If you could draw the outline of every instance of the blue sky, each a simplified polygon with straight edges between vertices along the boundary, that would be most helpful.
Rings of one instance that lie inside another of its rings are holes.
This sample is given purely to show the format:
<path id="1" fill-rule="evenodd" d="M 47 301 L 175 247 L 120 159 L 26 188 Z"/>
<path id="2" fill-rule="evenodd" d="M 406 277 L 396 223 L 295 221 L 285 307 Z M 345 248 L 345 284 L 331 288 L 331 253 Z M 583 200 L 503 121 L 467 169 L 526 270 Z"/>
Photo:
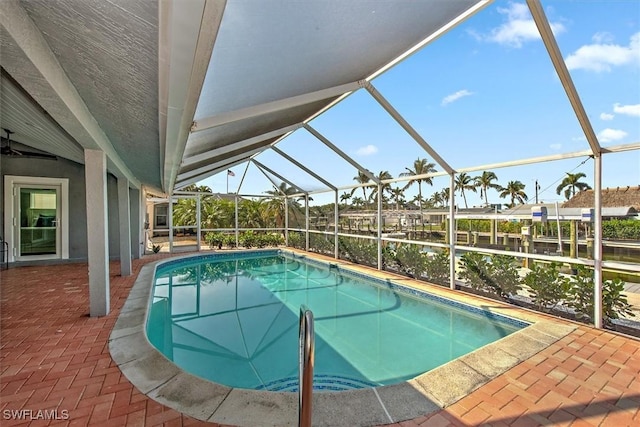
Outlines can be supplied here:
<path id="1" fill-rule="evenodd" d="M 374 86 L 454 169 L 584 150 L 589 147 L 528 10 L 523 2 L 497 1 L 373 81 Z M 567 0 L 546 1 L 542 4 L 595 133 L 603 146 L 640 143 L 640 0 L 571 1 Z M 313 121 L 311 125 L 359 163 L 376 174 L 385 169 L 395 178 L 421 156 L 435 161 L 407 135 L 367 92 L 360 90 Z M 512 179 L 525 183 L 525 191 L 533 202 L 535 180 L 540 184 L 539 200 L 546 202 L 563 201 L 554 191 L 567 172 L 587 174 L 586 182 L 593 186 L 593 159 L 576 158 L 568 160 L 493 170 L 502 186 Z M 277 146 L 339 187 L 355 184 L 356 170 L 304 130 L 298 130 Z M 640 150 L 604 155 L 603 187 L 640 185 Z M 325 186 L 272 152 L 264 152 L 257 159 L 307 190 L 317 190 Z M 272 184 L 251 165 L 240 192 L 246 194 L 263 194 Z M 222 173 L 200 182 L 219 192 L 226 191 L 227 175 Z M 434 178 L 434 186 L 423 186 L 423 197 L 448 186 L 448 177 Z M 228 177 L 230 191 L 236 191 L 246 166 L 233 167 L 235 177 Z M 468 206 L 481 205 L 480 195 L 467 193 Z M 333 202 L 333 194 L 313 196 L 315 203 Z M 493 203 L 509 202 L 490 189 L 489 201 Z M 418 192 L 415 184 L 405 192 L 409 200 Z M 461 197 L 456 197 L 457 205 L 464 206 Z"/>

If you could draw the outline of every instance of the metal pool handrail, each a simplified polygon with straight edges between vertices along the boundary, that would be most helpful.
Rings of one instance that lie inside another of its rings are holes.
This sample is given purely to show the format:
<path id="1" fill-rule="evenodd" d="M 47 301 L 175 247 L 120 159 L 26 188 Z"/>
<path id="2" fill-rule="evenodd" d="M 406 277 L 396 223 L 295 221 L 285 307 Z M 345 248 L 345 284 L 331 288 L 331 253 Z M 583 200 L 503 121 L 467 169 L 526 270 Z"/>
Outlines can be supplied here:
<path id="1" fill-rule="evenodd" d="M 299 412 L 299 427 L 311 427 L 312 411 L 313 377 L 315 341 L 313 313 L 304 304 L 300 306 L 299 323 Z"/>

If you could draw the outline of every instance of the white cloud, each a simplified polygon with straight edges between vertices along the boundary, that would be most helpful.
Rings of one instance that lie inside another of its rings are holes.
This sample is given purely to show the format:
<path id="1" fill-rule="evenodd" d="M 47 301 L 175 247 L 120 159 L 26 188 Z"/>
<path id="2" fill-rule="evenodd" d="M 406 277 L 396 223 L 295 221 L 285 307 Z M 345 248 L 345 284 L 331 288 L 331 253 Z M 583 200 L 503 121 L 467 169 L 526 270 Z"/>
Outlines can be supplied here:
<path id="1" fill-rule="evenodd" d="M 360 156 L 367 156 L 372 155 L 378 152 L 378 148 L 374 145 L 369 144 L 369 145 L 364 146 L 357 149 L 356 154 Z"/>
<path id="2" fill-rule="evenodd" d="M 607 128 L 599 132 L 597 136 L 599 141 L 604 143 L 616 141 L 622 139 L 627 136 L 627 133 L 624 131 L 616 129 Z"/>
<path id="3" fill-rule="evenodd" d="M 516 48 L 520 48 L 524 43 L 535 40 L 540 39 L 540 35 L 535 23 L 530 14 L 528 7 L 522 3 L 510 3 L 508 8 L 496 8 L 500 14 L 506 15 L 506 21 L 498 27 L 492 29 L 490 33 L 482 38 L 488 41 L 494 42 Z M 565 31 L 565 27 L 559 22 L 549 23 L 553 32 L 556 36 Z"/>
<path id="4" fill-rule="evenodd" d="M 442 105 L 446 105 L 455 101 L 463 97 L 469 96 L 475 94 L 465 89 L 458 91 L 443 98 L 442 103 Z"/>
<path id="5" fill-rule="evenodd" d="M 600 37 L 594 36 L 595 44 L 585 45 L 579 48 L 573 53 L 566 58 L 565 62 L 569 70 L 577 69 L 581 69 L 599 72 L 606 72 L 611 71 L 612 67 L 633 64 L 640 65 L 640 32 L 632 34 L 628 46 L 622 46 L 599 40 L 604 40 Z"/>
<path id="6" fill-rule="evenodd" d="M 613 35 L 611 33 L 605 32 L 598 32 L 592 36 L 592 40 L 596 43 L 600 44 L 603 43 L 612 43 L 614 39 Z"/>
<path id="7" fill-rule="evenodd" d="M 615 115 L 608 113 L 604 113 L 604 112 L 600 114 L 600 119 L 606 121 L 608 121 L 613 120 L 614 116 Z"/>
<path id="8" fill-rule="evenodd" d="M 628 115 L 636 117 L 640 117 L 640 104 L 630 105 L 620 105 L 619 103 L 615 103 L 613 108 L 615 113 L 620 114 Z"/>
<path id="9" fill-rule="evenodd" d="M 554 143 L 549 146 L 552 150 L 557 151 L 558 151 L 562 148 L 562 144 L 558 143 Z"/>

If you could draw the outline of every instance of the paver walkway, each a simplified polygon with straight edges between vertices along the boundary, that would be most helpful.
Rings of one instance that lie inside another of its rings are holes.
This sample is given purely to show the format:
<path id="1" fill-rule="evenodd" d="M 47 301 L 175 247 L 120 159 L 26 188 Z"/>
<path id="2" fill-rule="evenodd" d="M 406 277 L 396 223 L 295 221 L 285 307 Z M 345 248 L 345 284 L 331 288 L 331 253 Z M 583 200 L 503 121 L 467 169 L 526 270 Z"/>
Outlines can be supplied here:
<path id="1" fill-rule="evenodd" d="M 159 254 L 134 261 L 134 276 L 119 277 L 119 264 L 111 263 L 111 314 L 95 319 L 88 316 L 87 264 L 74 264 L 17 268 L 0 272 L 0 426 L 14 425 L 169 426 L 213 425 L 195 420 L 158 404 L 136 390 L 122 374 L 111 359 L 107 343 L 110 332 L 137 274 L 144 263 L 166 256 Z M 640 341 L 581 326 L 576 331 L 442 411 L 393 426 L 473 426 L 477 425 L 508 426 L 561 425 L 584 426 L 640 426 Z"/>

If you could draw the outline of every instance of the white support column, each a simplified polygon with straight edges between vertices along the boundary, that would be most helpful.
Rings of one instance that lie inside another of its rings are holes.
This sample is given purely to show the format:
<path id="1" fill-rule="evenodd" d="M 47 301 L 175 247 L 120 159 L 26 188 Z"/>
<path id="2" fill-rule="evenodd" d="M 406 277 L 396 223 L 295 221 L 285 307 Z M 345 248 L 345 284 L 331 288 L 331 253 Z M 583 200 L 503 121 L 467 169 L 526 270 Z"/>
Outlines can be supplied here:
<path id="1" fill-rule="evenodd" d="M 197 252 L 201 251 L 201 196 L 200 192 L 197 196 L 196 203 L 196 216 L 197 236 Z"/>
<path id="2" fill-rule="evenodd" d="M 450 267 L 450 288 L 455 291 L 455 276 L 456 268 L 455 249 L 457 237 L 455 230 L 455 173 L 451 173 L 450 177 L 449 198 L 449 227 L 447 231 L 449 234 Z"/>
<path id="3" fill-rule="evenodd" d="M 238 202 L 238 198 L 237 193 L 234 197 L 234 217 L 235 233 L 236 249 L 239 245 L 239 214 L 238 209 L 239 211 Z"/>
<path id="4" fill-rule="evenodd" d="M 125 178 L 121 178 L 117 178 L 118 196 L 119 232 L 120 248 L 119 256 L 120 262 L 120 272 L 121 276 L 128 276 L 132 274 L 131 231 L 131 219 L 130 208 L 129 185 L 129 181 Z"/>
<path id="5" fill-rule="evenodd" d="M 309 252 L 309 195 L 305 193 L 305 229 L 306 233 L 305 238 L 305 250 Z"/>
<path id="6" fill-rule="evenodd" d="M 169 195 L 168 200 L 168 227 L 169 233 L 168 237 L 169 243 L 169 253 L 173 253 L 173 243 L 174 239 L 173 232 L 174 231 L 173 226 L 173 197 Z"/>
<path id="7" fill-rule="evenodd" d="M 110 310 L 108 230 L 106 156 L 104 152 L 99 150 L 84 150 L 85 164 L 86 206 L 87 216 L 87 235 L 88 253 L 90 317 L 106 316 Z"/>
<path id="8" fill-rule="evenodd" d="M 378 270 L 382 270 L 382 208 L 382 185 L 378 182 L 377 203 L 377 266 Z"/>
<path id="9" fill-rule="evenodd" d="M 602 155 L 596 155 L 594 158 L 594 246 L 593 250 L 594 258 L 594 326 L 598 328 L 603 328 L 603 318 L 602 314 L 603 304 L 602 279 L 603 281 L 602 268 L 603 244 L 602 237 L 602 199 L 601 195 L 602 191 Z"/>
<path id="10" fill-rule="evenodd" d="M 147 230 L 146 226 L 147 220 L 146 192 L 145 188 L 141 187 L 139 194 L 139 223 L 138 237 L 137 258 L 141 258 L 145 254 L 145 250 L 147 242 Z"/>
<path id="11" fill-rule="evenodd" d="M 338 234 L 339 216 L 339 209 L 338 205 L 339 201 L 338 191 L 336 188 L 335 193 L 335 198 L 334 221 L 334 258 L 339 260 L 339 238 Z"/>
<path id="12" fill-rule="evenodd" d="M 284 209 L 285 221 L 285 246 L 289 246 L 289 214 L 288 203 L 288 199 L 285 195 L 283 198 Z"/>

